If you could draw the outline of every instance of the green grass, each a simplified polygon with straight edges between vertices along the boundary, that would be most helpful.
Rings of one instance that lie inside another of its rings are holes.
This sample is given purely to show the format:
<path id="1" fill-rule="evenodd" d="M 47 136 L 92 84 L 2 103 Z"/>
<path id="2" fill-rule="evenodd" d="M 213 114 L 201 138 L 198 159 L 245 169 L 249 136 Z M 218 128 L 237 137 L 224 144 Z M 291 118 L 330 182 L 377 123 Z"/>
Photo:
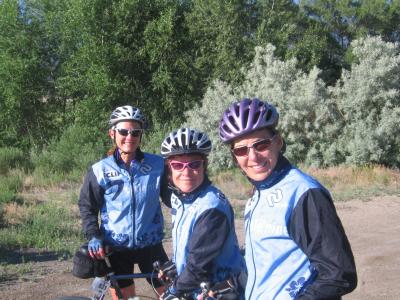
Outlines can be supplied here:
<path id="1" fill-rule="evenodd" d="M 79 215 L 77 210 L 76 189 L 69 191 L 49 191 L 32 195 L 24 195 L 25 202 L 21 205 L 15 203 L 11 203 L 2 207 L 2 226 L 0 229 L 0 251 L 8 249 L 26 249 L 33 248 L 42 251 L 52 251 L 62 256 L 71 256 L 83 240 Z"/>
<path id="2" fill-rule="evenodd" d="M 23 151 L 17 148 L 11 147 L 0 147 L 0 175 L 6 175 L 10 169 L 12 169 L 23 166 L 27 161 Z"/>
<path id="3" fill-rule="evenodd" d="M 4 203 L 9 203 L 13 201 L 18 201 L 19 199 L 17 193 L 21 191 L 23 187 L 23 179 L 21 174 L 15 173 L 10 172 L 10 174 L 0 176 L 0 205 Z"/>

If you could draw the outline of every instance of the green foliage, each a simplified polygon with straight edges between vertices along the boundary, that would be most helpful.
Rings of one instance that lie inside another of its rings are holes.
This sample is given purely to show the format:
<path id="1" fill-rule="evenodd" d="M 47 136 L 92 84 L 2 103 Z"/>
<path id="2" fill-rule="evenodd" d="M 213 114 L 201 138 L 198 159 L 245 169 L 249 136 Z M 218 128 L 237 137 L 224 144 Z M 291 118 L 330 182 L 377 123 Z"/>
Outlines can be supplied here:
<path id="1" fill-rule="evenodd" d="M 218 132 L 218 126 L 221 115 L 228 105 L 234 98 L 231 86 L 224 82 L 218 80 L 213 83 L 213 86 L 208 89 L 203 99 L 202 105 L 186 112 L 187 122 L 182 125 L 183 126 L 201 130 L 207 133 L 213 144 L 213 149 L 209 157 L 209 168 L 213 173 L 233 166 L 233 162 L 230 156 L 227 146 L 222 144 L 219 139 Z"/>
<path id="2" fill-rule="evenodd" d="M 306 0 L 299 3 L 300 9 L 306 15 L 317 21 L 323 27 L 325 32 L 328 32 L 336 42 L 332 41 L 329 45 L 331 49 L 325 49 L 331 56 L 337 56 L 337 63 L 340 68 L 348 67 L 353 62 L 349 47 L 354 40 L 364 38 L 368 36 L 380 36 L 386 41 L 395 42 L 399 42 L 399 35 L 400 1 L 375 0 L 361 1 L 337 0 Z M 336 47 L 336 43 L 340 48 Z"/>
<path id="3" fill-rule="evenodd" d="M 23 186 L 23 180 L 20 172 L 15 172 L 14 169 L 26 166 L 30 163 L 28 162 L 26 156 L 21 149 L 13 147 L 6 147 L 4 148 L 0 148 L 0 204 L 9 203 L 13 201 L 18 200 L 17 193 L 21 191 Z"/>
<path id="4" fill-rule="evenodd" d="M 367 38 L 355 41 L 352 45 L 353 52 L 357 62 L 352 65 L 351 71 L 346 71 L 335 87 L 328 89 L 319 77 L 319 70 L 315 67 L 308 75 L 300 70 L 295 59 L 284 62 L 274 56 L 275 47 L 268 45 L 263 48 L 257 46 L 255 58 L 249 69 L 245 70 L 245 80 L 241 86 L 234 88 L 226 83 L 218 81 L 206 93 L 201 106 L 187 112 L 187 124 L 208 133 L 215 146 L 210 158 L 211 168 L 217 170 L 232 166 L 232 161 L 228 150 L 219 140 L 217 131 L 219 119 L 226 108 L 235 100 L 245 97 L 257 97 L 268 101 L 277 106 L 280 113 L 279 127 L 288 145 L 286 155 L 295 163 L 303 162 L 307 165 L 316 166 L 329 166 L 345 163 L 361 165 L 371 162 L 396 167 L 400 167 L 400 133 L 399 70 L 400 64 L 397 45 L 390 43 L 385 43 L 379 38 Z"/>
<path id="5" fill-rule="evenodd" d="M 0 204 L 9 203 L 18 200 L 17 193 L 21 191 L 23 186 L 23 180 L 20 174 L 14 173 L 16 174 L 12 173 L 5 176 L 1 176 L 0 179 Z"/>
<path id="6" fill-rule="evenodd" d="M 90 128 L 78 126 L 69 126 L 59 139 L 54 139 L 42 152 L 32 152 L 32 162 L 35 168 L 33 175 L 34 178 L 43 176 L 47 178 L 57 175 L 59 180 L 68 179 L 80 181 L 82 176 L 90 165 L 101 158 L 106 153 L 107 143 L 108 139 L 106 135 L 101 133 L 94 128 Z"/>
<path id="7" fill-rule="evenodd" d="M 315 164 L 336 164 L 348 160 L 348 152 L 356 153 L 357 161 L 379 161 L 388 165 L 389 155 L 378 153 L 373 157 L 354 146 L 348 148 L 346 142 L 334 138 L 347 123 L 340 116 L 340 87 L 346 80 L 344 76 L 334 90 L 325 90 L 324 84 L 334 86 L 344 68 L 356 68 L 361 58 L 349 47 L 354 39 L 364 37 L 368 34 L 381 35 L 384 41 L 399 41 L 398 24 L 400 9 L 398 1 L 375 0 L 371 1 L 302 1 L 298 3 L 288 0 L 245 1 L 241 0 L 228 1 L 122 0 L 111 1 L 95 0 L 35 0 L 22 2 L 6 0 L 0 3 L 0 147 L 16 147 L 26 152 L 33 151 L 37 166 L 43 164 L 41 174 L 62 170 L 71 177 L 79 162 L 68 164 L 67 155 L 46 153 L 54 150 L 63 151 L 55 146 L 64 129 L 72 126 L 89 127 L 94 131 L 104 132 L 109 114 L 116 106 L 130 104 L 141 107 L 156 131 L 150 132 L 150 138 L 145 146 L 158 153 L 158 142 L 167 130 L 185 121 L 185 112 L 201 105 L 202 98 L 213 97 L 212 89 L 223 81 L 229 86 L 227 103 L 220 100 L 215 109 L 209 108 L 204 116 L 213 120 L 213 125 L 203 127 L 213 131 L 217 124 L 221 108 L 234 99 L 246 95 L 262 94 L 286 113 L 282 113 L 281 129 L 287 136 L 289 156 L 295 160 Z M 385 147 L 384 152 L 396 156 L 397 146 L 385 145 L 376 138 L 369 147 Z M 394 134 L 392 121 L 379 121 L 381 134 Z M 365 138 L 365 134 L 349 128 L 359 142 Z M 385 114 L 398 114 L 388 106 L 383 109 Z M 370 128 L 375 120 L 366 119 L 366 128 Z M 390 90 L 386 85 L 376 85 L 375 89 Z M 229 157 L 216 159 L 231 165 Z M 37 156 L 44 149 L 40 164 Z M 217 150 L 222 146 L 214 142 Z M 63 176 L 60 171 L 53 176 Z M 83 156 L 91 156 L 84 151 Z"/>
<path id="8" fill-rule="evenodd" d="M 23 14 L 18 5 L 18 1 L 7 0 L 0 3 L 0 116 L 1 121 L 0 126 L 0 147 L 12 145 L 21 149 L 28 150 L 33 141 L 39 143 L 45 139 L 44 133 L 52 128 L 49 116 L 52 106 L 52 99 L 50 95 L 52 88 L 51 81 L 47 80 L 51 77 L 51 69 L 48 63 L 49 55 L 46 42 L 44 38 L 39 16 Z"/>
<path id="9" fill-rule="evenodd" d="M 389 166 L 400 166 L 400 58 L 398 46 L 392 43 L 382 41 L 379 37 L 356 40 L 352 45 L 352 49 L 355 60 L 351 67 L 351 71 L 344 72 L 340 82 L 331 90 L 333 99 L 337 108 L 337 123 L 344 125 L 336 130 L 340 132 L 336 149 L 345 159 L 347 163 L 361 165 L 369 163 L 377 163 Z"/>
<path id="10" fill-rule="evenodd" d="M 47 202 L 38 205 L 25 207 L 26 215 L 23 222 L 0 229 L 0 248 L 6 249 L 21 248 L 32 248 L 59 251 L 64 251 L 68 250 L 72 252 L 79 244 L 82 239 L 80 227 L 75 225 L 79 222 L 67 205 L 61 206 L 59 204 L 51 202 Z"/>
<path id="11" fill-rule="evenodd" d="M 237 83 L 242 80 L 242 75 L 240 71 L 243 65 L 249 62 L 253 53 L 255 42 L 250 32 L 254 32 L 254 23 L 251 17 L 254 15 L 253 6 L 248 1 L 238 0 L 230 1 L 222 0 L 204 0 L 202 1 L 191 1 L 190 9 L 186 15 L 187 25 L 193 46 L 194 56 L 192 61 L 197 73 L 196 84 L 201 83 L 197 88 L 201 88 L 203 94 L 206 87 L 210 85 L 213 79 L 221 79 L 228 82 Z"/>
<path id="12" fill-rule="evenodd" d="M 26 166 L 27 165 L 27 161 L 26 156 L 21 149 L 14 147 L 2 147 L 4 148 L 0 148 L 0 174 L 2 175 L 6 175 L 9 171 L 11 169 L 19 167 Z"/>
<path id="13" fill-rule="evenodd" d="M 175 129 L 176 129 L 176 126 L 171 125 L 164 123 L 165 124 L 155 123 L 149 131 L 145 132 L 142 139 L 141 144 L 141 148 L 143 151 L 155 154 L 160 155 L 160 151 L 161 145 L 162 142 L 169 132 L 170 132 Z"/>

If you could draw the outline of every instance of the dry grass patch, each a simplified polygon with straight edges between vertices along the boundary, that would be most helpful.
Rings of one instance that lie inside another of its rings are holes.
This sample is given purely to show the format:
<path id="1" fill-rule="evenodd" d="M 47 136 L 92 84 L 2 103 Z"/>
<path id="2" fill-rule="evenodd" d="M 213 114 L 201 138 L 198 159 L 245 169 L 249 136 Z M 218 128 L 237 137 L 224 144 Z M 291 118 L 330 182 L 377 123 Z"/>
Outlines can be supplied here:
<path id="1" fill-rule="evenodd" d="M 399 194 L 400 186 L 400 172 L 397 170 L 391 169 L 381 166 L 372 166 L 355 167 L 343 166 L 320 169 L 307 168 L 304 170 L 316 178 L 330 190 L 334 196 L 334 200 L 347 200 L 360 197 L 367 197 L 383 195 Z"/>
<path id="2" fill-rule="evenodd" d="M 24 221 L 27 217 L 27 212 L 26 208 L 14 202 L 10 203 L 8 203 L 3 205 L 2 210 L 2 220 L 4 224 L 9 225 L 15 225 L 23 223 Z"/>

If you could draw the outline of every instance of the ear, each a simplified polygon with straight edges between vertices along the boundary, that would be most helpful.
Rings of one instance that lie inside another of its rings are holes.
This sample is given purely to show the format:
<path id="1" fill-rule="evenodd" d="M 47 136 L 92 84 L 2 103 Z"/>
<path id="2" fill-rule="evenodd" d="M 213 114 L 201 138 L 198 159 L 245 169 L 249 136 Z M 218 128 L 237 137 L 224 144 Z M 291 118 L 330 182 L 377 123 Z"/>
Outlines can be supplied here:
<path id="1" fill-rule="evenodd" d="M 285 144 L 284 140 L 280 134 L 278 134 L 277 141 L 277 145 L 279 149 L 279 151 L 283 153 L 285 149 L 286 147 L 285 148 Z M 283 152 L 282 151 L 283 149 Z"/>
<path id="2" fill-rule="evenodd" d="M 115 136 L 115 130 L 113 129 L 109 129 L 108 132 L 109 135 L 112 140 L 114 140 Z"/>

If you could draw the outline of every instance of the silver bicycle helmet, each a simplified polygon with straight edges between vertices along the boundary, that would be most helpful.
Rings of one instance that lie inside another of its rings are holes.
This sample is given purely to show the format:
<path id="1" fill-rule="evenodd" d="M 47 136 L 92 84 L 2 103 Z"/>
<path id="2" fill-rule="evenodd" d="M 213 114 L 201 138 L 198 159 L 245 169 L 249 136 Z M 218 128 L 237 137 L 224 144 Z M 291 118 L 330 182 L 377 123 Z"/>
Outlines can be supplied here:
<path id="1" fill-rule="evenodd" d="M 111 114 L 109 122 L 109 126 L 110 128 L 114 126 L 118 123 L 122 121 L 136 121 L 140 123 L 141 123 L 143 129 L 146 129 L 147 125 L 146 119 L 140 110 L 141 109 L 128 105 L 124 105 L 126 106 L 117 107 Z"/>
<path id="2" fill-rule="evenodd" d="M 198 153 L 206 155 L 210 153 L 212 146 L 211 141 L 205 133 L 198 131 L 194 129 L 186 128 L 181 128 L 181 129 L 171 132 L 164 140 L 161 145 L 161 155 L 166 158 L 175 155 Z"/>

